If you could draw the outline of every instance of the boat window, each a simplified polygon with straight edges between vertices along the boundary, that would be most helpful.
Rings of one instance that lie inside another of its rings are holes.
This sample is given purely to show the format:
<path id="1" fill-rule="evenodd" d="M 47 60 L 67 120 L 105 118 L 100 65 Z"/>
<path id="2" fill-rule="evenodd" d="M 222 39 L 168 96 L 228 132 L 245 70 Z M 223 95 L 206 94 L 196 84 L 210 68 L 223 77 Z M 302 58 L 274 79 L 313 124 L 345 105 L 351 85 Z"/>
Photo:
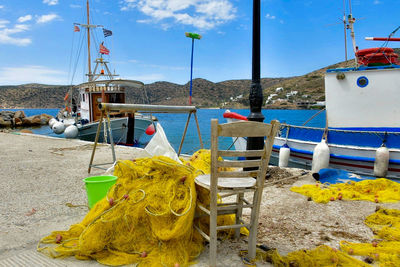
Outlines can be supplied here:
<path id="1" fill-rule="evenodd" d="M 123 95 L 119 93 L 111 93 L 113 94 L 109 94 L 109 102 L 112 103 L 123 103 Z"/>
<path id="2" fill-rule="evenodd" d="M 358 78 L 357 81 L 357 85 L 362 88 L 367 86 L 369 82 L 367 77 L 363 76 L 362 76 Z"/>

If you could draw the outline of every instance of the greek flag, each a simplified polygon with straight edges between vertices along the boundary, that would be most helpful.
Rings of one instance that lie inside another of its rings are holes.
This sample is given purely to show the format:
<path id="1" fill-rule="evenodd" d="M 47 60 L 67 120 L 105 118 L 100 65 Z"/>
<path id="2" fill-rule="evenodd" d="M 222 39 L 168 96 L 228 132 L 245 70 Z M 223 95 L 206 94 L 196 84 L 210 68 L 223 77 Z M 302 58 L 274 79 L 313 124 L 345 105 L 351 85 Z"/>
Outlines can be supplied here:
<path id="1" fill-rule="evenodd" d="M 107 37 L 112 35 L 112 31 L 110 30 L 108 30 L 104 28 L 103 27 L 103 31 L 104 37 Z"/>

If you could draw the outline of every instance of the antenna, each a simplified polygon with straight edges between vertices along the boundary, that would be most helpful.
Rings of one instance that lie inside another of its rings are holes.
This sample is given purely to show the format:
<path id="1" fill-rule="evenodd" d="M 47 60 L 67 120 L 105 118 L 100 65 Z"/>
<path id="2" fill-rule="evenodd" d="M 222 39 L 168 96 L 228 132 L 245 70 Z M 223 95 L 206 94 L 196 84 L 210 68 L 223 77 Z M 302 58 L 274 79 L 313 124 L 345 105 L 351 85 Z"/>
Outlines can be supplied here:
<path id="1" fill-rule="evenodd" d="M 347 55 L 347 28 L 346 13 L 345 0 L 343 0 L 343 17 L 344 31 L 344 35 L 345 51 L 345 61 L 347 61 L 348 60 Z"/>
<path id="2" fill-rule="evenodd" d="M 347 24 L 348 30 L 349 28 L 351 32 L 350 36 L 351 35 L 353 50 L 355 57 L 354 59 L 355 61 L 356 66 L 358 67 L 358 63 L 356 54 L 358 49 L 357 48 L 355 40 L 354 26 L 353 24 L 355 23 L 355 19 L 352 15 L 352 13 L 351 0 L 349 0 L 349 10 L 350 12 L 348 16 L 347 15 L 347 20 L 348 26 Z"/>

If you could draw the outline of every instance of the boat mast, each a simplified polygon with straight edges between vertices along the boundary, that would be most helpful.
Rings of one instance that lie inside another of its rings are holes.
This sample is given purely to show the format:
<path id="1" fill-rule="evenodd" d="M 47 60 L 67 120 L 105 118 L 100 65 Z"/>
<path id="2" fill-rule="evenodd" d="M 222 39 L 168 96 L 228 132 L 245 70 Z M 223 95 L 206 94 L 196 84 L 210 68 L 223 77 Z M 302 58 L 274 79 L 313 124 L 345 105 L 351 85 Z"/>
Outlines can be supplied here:
<path id="1" fill-rule="evenodd" d="M 87 5 L 86 3 L 87 11 L 87 38 L 88 44 L 87 42 L 88 48 L 88 81 L 92 81 L 91 64 L 90 44 L 90 29 L 89 12 L 89 0 L 87 0 Z"/>

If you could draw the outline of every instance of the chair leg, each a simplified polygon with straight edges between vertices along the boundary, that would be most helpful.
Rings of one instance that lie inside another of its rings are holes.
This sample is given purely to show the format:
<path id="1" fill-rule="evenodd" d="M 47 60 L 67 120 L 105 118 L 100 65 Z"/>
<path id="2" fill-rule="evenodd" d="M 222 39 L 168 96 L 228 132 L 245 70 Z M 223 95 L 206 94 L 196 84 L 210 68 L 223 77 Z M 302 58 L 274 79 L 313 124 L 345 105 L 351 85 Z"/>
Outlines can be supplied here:
<path id="1" fill-rule="evenodd" d="M 240 222 L 241 217 L 242 219 L 243 201 L 244 193 L 240 193 L 238 194 L 237 195 L 236 201 L 237 203 L 237 209 L 235 219 L 235 224 L 239 224 Z M 235 238 L 238 239 L 240 238 L 240 228 L 236 228 L 235 231 Z"/>
<path id="2" fill-rule="evenodd" d="M 216 266 L 217 246 L 217 201 L 216 192 L 211 192 L 210 207 L 210 236 L 209 234 L 210 240 L 209 261 L 209 263 L 211 267 L 215 267 Z"/>
<path id="3" fill-rule="evenodd" d="M 248 244 L 248 257 L 251 261 L 252 260 L 256 257 L 256 243 L 257 241 L 258 223 L 259 212 L 260 206 L 256 204 L 261 202 L 258 200 L 261 198 L 260 193 L 257 191 L 262 189 L 263 188 L 259 189 L 254 192 L 253 203 L 254 206 L 252 207 L 251 214 L 250 225 L 251 223 L 250 230 Z"/>

